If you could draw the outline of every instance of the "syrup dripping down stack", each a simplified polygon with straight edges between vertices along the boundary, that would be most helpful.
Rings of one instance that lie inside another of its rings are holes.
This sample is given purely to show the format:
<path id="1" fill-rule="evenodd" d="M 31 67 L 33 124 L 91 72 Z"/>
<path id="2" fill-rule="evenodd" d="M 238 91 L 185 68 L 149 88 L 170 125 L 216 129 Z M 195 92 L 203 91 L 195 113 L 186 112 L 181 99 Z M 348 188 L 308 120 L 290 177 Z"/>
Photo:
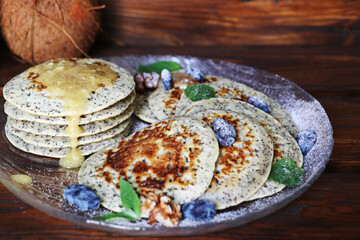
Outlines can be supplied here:
<path id="1" fill-rule="evenodd" d="M 133 103 L 135 96 L 135 84 L 130 73 L 112 63 L 97 59 L 60 59 L 47 62 L 29 69 L 10 80 L 4 88 L 5 112 L 8 116 L 5 131 L 8 140 L 18 149 L 38 155 L 63 159 L 67 157 L 72 150 L 79 152 L 79 156 L 72 157 L 60 164 L 64 167 L 71 168 L 80 166 L 85 156 L 93 153 L 127 136 L 130 131 L 130 117 L 133 111 Z"/>

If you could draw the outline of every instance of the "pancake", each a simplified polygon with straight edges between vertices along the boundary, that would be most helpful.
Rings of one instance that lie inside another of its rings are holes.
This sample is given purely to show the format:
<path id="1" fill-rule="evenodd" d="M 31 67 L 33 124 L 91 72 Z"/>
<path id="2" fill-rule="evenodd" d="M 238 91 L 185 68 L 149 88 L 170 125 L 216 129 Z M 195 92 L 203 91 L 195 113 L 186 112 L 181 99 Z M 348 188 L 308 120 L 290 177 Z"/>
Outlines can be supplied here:
<path id="1" fill-rule="evenodd" d="M 176 107 L 180 99 L 182 94 L 188 85 L 196 84 L 200 83 L 194 79 L 190 76 L 181 72 L 173 72 L 172 75 L 173 81 L 173 85 L 170 90 L 165 90 L 162 81 L 160 81 L 157 89 L 151 93 L 150 93 L 148 97 L 149 107 L 151 111 L 155 116 L 157 118 L 161 120 L 171 117 L 176 115 Z"/>
<path id="2" fill-rule="evenodd" d="M 296 141 L 280 123 L 270 115 L 259 109 L 245 102 L 230 99 L 214 98 L 213 99 L 203 100 L 196 102 L 187 110 L 186 114 L 191 116 L 198 112 L 202 112 L 210 110 L 219 111 L 231 111 L 246 115 L 248 117 L 253 121 L 260 123 L 265 129 L 273 141 L 274 151 L 273 163 L 284 158 L 290 158 L 295 162 L 298 167 L 301 167 L 303 163 L 303 155 Z M 258 191 L 247 200 L 251 200 L 272 195 L 282 190 L 285 186 L 284 184 L 280 184 L 276 182 L 268 180 Z"/>
<path id="3" fill-rule="evenodd" d="M 127 109 L 133 102 L 135 98 L 135 92 L 132 92 L 130 95 L 114 104 L 100 111 L 88 114 L 83 115 L 81 118 L 80 124 L 88 124 L 92 122 L 99 121 L 110 118 L 116 116 L 120 114 Z M 26 112 L 22 111 L 15 106 L 9 103 L 10 102 L 5 102 L 4 106 L 4 110 L 7 115 L 14 119 L 42 123 L 47 124 L 51 124 L 66 125 L 67 121 L 66 117 L 50 117 L 31 114 Z"/>
<path id="4" fill-rule="evenodd" d="M 236 112 L 207 110 L 206 112 L 198 112 L 193 114 L 193 116 L 204 121 L 211 126 L 213 121 L 217 118 L 222 118 L 234 127 L 237 134 L 234 144 L 230 146 L 220 146 L 220 153 L 216 165 L 214 176 L 208 189 L 200 198 L 209 200 L 215 203 L 217 209 L 223 209 L 237 205 L 246 200 L 252 195 L 259 190 L 266 181 L 270 173 L 274 153 L 272 140 L 263 127 L 249 118 Z"/>
<path id="5" fill-rule="evenodd" d="M 148 100 L 148 98 L 151 92 L 147 92 L 143 94 L 137 94 L 134 103 L 134 113 L 137 117 L 146 122 L 150 123 L 154 123 L 159 121 L 159 119 L 155 116 L 150 107 Z"/>
<path id="6" fill-rule="evenodd" d="M 32 68 L 16 76 L 12 79 L 4 86 L 3 93 L 4 98 L 10 103 L 18 108 L 22 111 L 41 116 L 53 117 L 68 116 L 62 96 L 53 96 L 49 94 L 47 86 L 42 83 L 39 79 L 42 77 L 47 77 L 46 73 L 57 74 L 69 74 L 61 72 L 62 64 L 68 63 L 81 64 L 88 66 L 101 66 L 110 68 L 116 76 L 114 75 L 113 83 L 99 87 L 89 94 L 87 106 L 81 114 L 87 114 L 99 111 L 127 97 L 135 88 L 135 84 L 132 75 L 127 71 L 119 67 L 112 63 L 98 59 L 59 59 L 46 62 L 34 67 L 44 66 L 45 70 L 39 73 L 37 72 L 37 68 Z M 101 77 L 103 72 L 93 73 Z M 77 78 L 81 70 L 75 73 Z M 47 71 L 48 67 L 52 71 Z M 59 69 L 55 66 L 59 65 Z"/>
<path id="7" fill-rule="evenodd" d="M 296 137 L 299 130 L 293 122 L 290 114 L 278 103 L 265 94 L 238 82 L 225 78 L 207 75 L 204 80 L 204 83 L 214 88 L 215 92 L 215 97 L 219 98 L 234 99 L 247 102 L 250 97 L 254 96 L 262 98 L 269 106 L 271 110 L 271 115 L 283 125 L 289 131 L 292 136 Z M 176 80 L 174 78 L 174 86 L 169 90 L 165 90 L 162 84 L 159 84 L 159 88 L 149 95 L 148 99 L 151 112 L 159 119 L 165 119 L 174 116 L 183 115 L 193 102 L 190 98 L 188 98 L 184 92 L 186 87 L 192 84 L 198 84 L 197 80 L 183 81 L 180 79 L 186 79 L 186 74 L 175 76 L 180 73 L 174 73 Z"/>
<path id="8" fill-rule="evenodd" d="M 46 135 L 58 137 L 66 137 L 67 135 L 65 131 L 66 125 L 53 125 L 35 122 L 18 120 L 8 117 L 8 121 L 11 126 L 16 129 L 21 131 L 38 135 Z M 93 122 L 88 124 L 80 125 L 83 130 L 80 134 L 80 137 L 92 135 L 109 130 L 124 121 L 130 118 L 130 117 L 133 112 L 133 107 L 131 106 L 119 115 L 114 117 L 103 120 Z"/>
<path id="9" fill-rule="evenodd" d="M 104 114 L 97 113 L 105 109 L 113 109 L 112 107 L 128 97 L 128 99 L 119 105 L 121 110 L 120 113 L 126 109 L 132 102 L 135 85 L 132 75 L 127 71 L 112 63 L 98 59 L 86 59 L 71 58 L 52 60 L 33 67 L 11 79 L 4 87 L 3 95 L 7 102 L 24 112 L 34 115 L 44 116 L 45 120 L 52 117 L 64 117 L 67 126 L 62 131 L 66 133 L 66 137 L 56 137 L 31 133 L 12 129 L 12 134 L 17 135 L 23 141 L 32 145 L 57 149 L 56 148 L 69 146 L 69 150 L 66 155 L 60 159 L 59 165 L 66 168 L 76 168 L 80 166 L 84 160 L 84 156 L 78 147 L 82 144 L 94 144 L 99 141 L 115 136 L 124 130 L 124 125 L 111 128 L 115 124 L 114 121 L 98 122 L 91 126 L 98 133 L 90 135 L 93 131 L 89 128 L 84 137 L 80 135 L 85 131 L 80 125 L 84 115 L 94 113 L 104 116 Z M 52 129 L 44 126 L 41 133 L 46 133 L 47 129 Z M 108 128 L 110 130 L 101 130 L 102 127 Z M 38 125 L 37 131 L 41 129 L 41 125 Z M 35 122 L 28 124 L 35 126 Z M 27 126 L 29 130 L 33 126 Z"/>
<path id="10" fill-rule="evenodd" d="M 277 102 L 266 95 L 247 86 L 238 82 L 236 82 L 226 78 L 207 76 L 207 79 L 212 79 L 207 84 L 215 89 L 215 97 L 218 98 L 233 99 L 247 102 L 250 97 L 254 96 L 262 98 L 269 106 L 271 110 L 270 115 L 271 115 L 284 126 L 293 137 L 296 137 L 299 130 L 293 121 L 291 115 Z M 186 94 L 182 94 L 181 98 L 178 102 L 176 108 L 176 115 L 181 115 L 192 105 L 193 101 L 186 96 Z"/>
<path id="11" fill-rule="evenodd" d="M 32 145 L 41 147 L 52 148 L 61 148 L 70 147 L 70 139 L 67 137 L 58 137 L 46 135 L 40 135 L 29 133 L 15 129 L 9 121 L 7 124 L 10 132 L 14 135 L 20 138 L 25 142 Z M 83 136 L 78 138 L 79 146 L 83 145 L 97 142 L 105 140 L 116 136 L 124 131 L 126 127 L 130 125 L 130 120 L 128 119 L 123 122 L 112 128 L 106 131 L 102 132 L 92 135 Z"/>
<path id="12" fill-rule="evenodd" d="M 101 203 L 104 207 L 116 212 L 123 210 L 121 202 L 119 184 L 121 177 L 128 181 L 140 195 L 140 200 L 144 201 L 149 194 L 157 194 L 161 193 L 173 197 L 175 203 L 182 204 L 198 198 L 206 191 L 213 176 L 216 161 L 219 153 L 219 149 L 215 134 L 209 126 L 203 122 L 190 117 L 181 117 L 162 121 L 142 129 L 104 151 L 92 155 L 85 161 L 79 171 L 78 178 L 79 183 L 87 186 L 94 190 L 101 199 Z"/>
<path id="13" fill-rule="evenodd" d="M 43 156 L 55 158 L 59 158 L 64 157 L 70 148 L 47 148 L 41 147 L 26 143 L 20 138 L 14 135 L 10 132 L 7 123 L 5 126 L 5 132 L 6 136 L 12 145 L 21 150 L 27 152 L 41 156 Z M 115 143 L 119 141 L 129 135 L 130 131 L 130 125 L 124 131 L 115 137 L 98 142 L 79 146 L 79 149 L 84 156 L 89 155 L 102 149 L 107 146 Z"/>
<path id="14" fill-rule="evenodd" d="M 157 89 L 151 93 L 150 94 L 148 98 L 149 106 L 151 110 L 151 111 L 155 116 L 157 118 L 161 120 L 171 117 L 175 116 L 176 106 L 180 98 L 183 91 L 178 88 L 174 88 L 174 87 L 168 90 L 165 90 L 165 89 L 161 81 L 160 81 Z"/>

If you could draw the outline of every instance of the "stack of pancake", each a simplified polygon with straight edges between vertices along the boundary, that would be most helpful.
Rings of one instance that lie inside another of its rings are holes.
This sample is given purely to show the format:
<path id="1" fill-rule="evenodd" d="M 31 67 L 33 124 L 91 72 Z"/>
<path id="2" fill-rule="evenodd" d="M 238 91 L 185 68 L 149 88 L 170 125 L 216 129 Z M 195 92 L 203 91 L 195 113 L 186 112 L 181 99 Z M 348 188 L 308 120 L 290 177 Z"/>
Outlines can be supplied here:
<path id="1" fill-rule="evenodd" d="M 78 181 L 94 190 L 99 196 L 104 207 L 116 212 L 123 210 L 119 189 L 120 179 L 126 179 L 140 195 L 141 202 L 153 194 L 164 194 L 172 197 L 175 203 L 183 204 L 199 198 L 213 201 L 218 209 L 224 209 L 248 201 L 273 195 L 286 186 L 268 179 L 273 164 L 280 159 L 289 158 L 300 168 L 303 163 L 303 155 L 294 137 L 299 131 L 288 112 L 278 103 L 266 95 L 240 83 L 220 77 L 206 76 L 204 82 L 214 88 L 215 97 L 194 102 L 184 94 L 184 89 L 189 85 L 198 83 L 189 76 L 181 72 L 173 74 L 174 83 L 170 90 L 166 90 L 161 82 L 155 91 L 142 95 L 133 103 L 135 97 L 133 77 L 126 71 L 109 62 L 92 59 L 70 59 L 51 61 L 34 67 L 12 79 L 4 88 L 5 108 L 8 118 L 5 130 L 9 141 L 19 149 L 39 155 L 60 158 L 60 165 L 69 168 L 81 166 L 78 176 Z M 213 129 L 213 121 L 218 118 L 222 118 L 236 130 L 236 141 L 230 146 L 224 146 L 219 143 Z M 154 124 L 140 130 L 125 138 L 129 134 L 130 116 L 134 110 L 137 104 L 135 113 L 140 119 Z M 261 98 L 270 108 L 270 114 L 247 100 L 253 97 Z M 97 152 L 83 162 L 84 158 L 78 158 L 77 150 L 82 156 Z"/>
<path id="2" fill-rule="evenodd" d="M 238 102 L 236 107 L 245 114 L 218 107 L 231 103 L 226 99 L 220 102 L 215 101 L 194 106 L 188 116 L 180 116 L 158 122 L 141 130 L 100 152 L 95 153 L 84 162 L 79 171 L 78 178 L 79 183 L 87 186 L 94 190 L 100 198 L 103 206 L 115 212 L 123 211 L 118 185 L 121 178 L 129 181 L 140 196 L 141 201 L 145 201 L 151 194 L 164 194 L 172 197 L 175 203 L 182 204 L 198 199 L 207 199 L 215 203 L 217 209 L 224 209 L 248 201 L 272 195 L 282 190 L 286 185 L 267 180 L 274 161 L 287 157 L 293 159 L 298 166 L 302 165 L 302 154 L 296 142 L 286 130 L 274 118 L 249 104 Z M 220 146 L 213 130 L 213 121 L 218 118 L 222 118 L 233 126 L 236 132 L 235 142 L 230 146 Z"/>
<path id="3" fill-rule="evenodd" d="M 142 120 L 149 123 L 153 123 L 171 117 L 186 114 L 186 111 L 195 103 L 189 99 L 184 92 L 187 86 L 200 83 L 188 75 L 180 71 L 178 72 L 172 73 L 174 83 L 172 88 L 166 91 L 161 81 L 156 91 L 148 92 L 142 95 L 137 95 L 136 104 L 134 114 Z M 206 75 L 203 82 L 215 89 L 215 98 L 224 99 L 228 99 L 246 102 L 250 97 L 254 96 L 262 98 L 269 106 L 271 110 L 270 116 L 272 116 L 283 125 L 292 136 L 296 137 L 299 130 L 293 122 L 289 113 L 278 103 L 265 94 L 245 85 L 227 78 L 208 75 Z"/>
<path id="4" fill-rule="evenodd" d="M 97 59 L 61 59 L 50 61 L 31 68 L 10 80 L 4 88 L 4 97 L 6 101 L 4 109 L 9 118 L 4 129 L 8 139 L 14 146 L 24 151 L 43 156 L 65 159 L 66 155 L 68 159 L 63 161 L 62 167 L 72 168 L 80 166 L 85 156 L 95 152 L 110 144 L 120 140 L 128 135 L 130 131 L 130 117 L 133 111 L 133 103 L 135 96 L 133 78 L 130 73 L 112 63 Z"/>
<path id="5" fill-rule="evenodd" d="M 303 155 L 295 139 L 299 131 L 292 119 L 290 113 L 274 100 L 265 94 L 238 82 L 225 78 L 213 76 L 205 76 L 204 83 L 212 87 L 216 93 L 214 98 L 193 102 L 184 92 L 187 86 L 200 83 L 188 75 L 181 72 L 173 73 L 173 87 L 166 91 L 161 82 L 156 90 L 146 93 L 135 100 L 136 104 L 135 114 L 144 121 L 154 123 L 170 118 L 181 116 L 194 117 L 206 122 L 210 127 L 217 116 L 227 120 L 237 130 L 240 137 L 250 125 L 249 134 L 238 138 L 234 145 L 230 147 L 220 146 L 220 152 L 216 164 L 213 178 L 205 193 L 199 198 L 214 200 L 219 210 L 235 205 L 243 201 L 248 201 L 273 195 L 285 188 L 285 185 L 267 179 L 272 166 L 278 160 L 287 158 L 292 160 L 300 168 L 303 163 Z M 258 97 L 265 101 L 271 110 L 269 114 L 247 101 L 252 97 Z M 259 148 L 251 149 L 254 143 L 263 143 L 267 146 L 262 154 Z M 255 167 L 250 174 L 248 168 Z M 253 154 L 257 157 L 252 158 Z"/>

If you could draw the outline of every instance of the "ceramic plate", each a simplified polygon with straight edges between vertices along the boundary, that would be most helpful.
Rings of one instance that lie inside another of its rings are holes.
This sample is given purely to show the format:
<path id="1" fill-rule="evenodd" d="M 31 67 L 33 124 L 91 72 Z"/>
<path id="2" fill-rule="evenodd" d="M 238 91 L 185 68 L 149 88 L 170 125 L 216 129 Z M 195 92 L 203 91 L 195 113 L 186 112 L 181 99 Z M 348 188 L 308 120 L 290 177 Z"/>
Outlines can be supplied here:
<path id="1" fill-rule="evenodd" d="M 304 159 L 304 181 L 302 185 L 293 189 L 287 189 L 273 196 L 238 205 L 229 209 L 218 212 L 212 220 L 207 222 L 195 222 L 188 220 L 182 220 L 178 227 L 168 228 L 156 224 L 152 226 L 148 225 L 144 219 L 140 222 L 121 221 L 114 223 L 94 221 L 91 217 L 108 211 L 103 209 L 84 212 L 66 204 L 62 196 L 63 189 L 68 185 L 77 182 L 77 171 L 59 169 L 56 160 L 43 158 L 17 150 L 8 143 L 4 134 L 4 127 L 6 119 L 3 109 L 3 101 L 0 110 L 0 120 L 2 136 L 0 140 L 0 180 L 13 194 L 34 207 L 47 214 L 85 227 L 111 232 L 116 232 L 128 235 L 149 236 L 174 236 L 198 234 L 220 230 L 240 225 L 262 217 L 276 211 L 296 198 L 312 185 L 324 170 L 330 156 L 333 145 L 333 132 L 329 119 L 320 103 L 297 85 L 277 75 L 246 66 L 225 62 L 181 56 L 129 56 L 119 57 L 115 56 L 105 58 L 117 64 L 133 73 L 139 64 L 147 64 L 162 60 L 176 61 L 184 67 L 189 64 L 200 68 L 207 74 L 226 77 L 243 83 L 265 93 L 277 101 L 289 111 L 294 121 L 300 129 L 313 129 L 317 134 L 317 141 L 313 148 Z M 10 179 L 11 174 L 28 174 L 33 179 L 33 183 L 27 187 L 13 183 Z M 133 130 L 139 129 L 146 124 L 135 118 Z"/>

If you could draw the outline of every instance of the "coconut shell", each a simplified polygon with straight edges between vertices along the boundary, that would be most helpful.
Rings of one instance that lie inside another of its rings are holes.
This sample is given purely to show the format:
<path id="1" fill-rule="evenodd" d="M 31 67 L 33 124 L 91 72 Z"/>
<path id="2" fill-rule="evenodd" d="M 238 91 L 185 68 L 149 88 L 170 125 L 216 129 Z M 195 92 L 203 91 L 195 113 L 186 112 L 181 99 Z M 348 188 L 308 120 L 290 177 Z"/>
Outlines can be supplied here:
<path id="1" fill-rule="evenodd" d="M 57 58 L 78 57 L 86 54 L 90 47 L 94 42 L 96 36 L 100 29 L 100 21 L 99 10 L 93 10 L 98 2 L 87 0 L 68 0 L 64 1 L 50 0 L 1 0 L 0 12 L 2 31 L 3 37 L 14 54 L 27 62 L 35 64 L 41 63 L 48 60 Z"/>

